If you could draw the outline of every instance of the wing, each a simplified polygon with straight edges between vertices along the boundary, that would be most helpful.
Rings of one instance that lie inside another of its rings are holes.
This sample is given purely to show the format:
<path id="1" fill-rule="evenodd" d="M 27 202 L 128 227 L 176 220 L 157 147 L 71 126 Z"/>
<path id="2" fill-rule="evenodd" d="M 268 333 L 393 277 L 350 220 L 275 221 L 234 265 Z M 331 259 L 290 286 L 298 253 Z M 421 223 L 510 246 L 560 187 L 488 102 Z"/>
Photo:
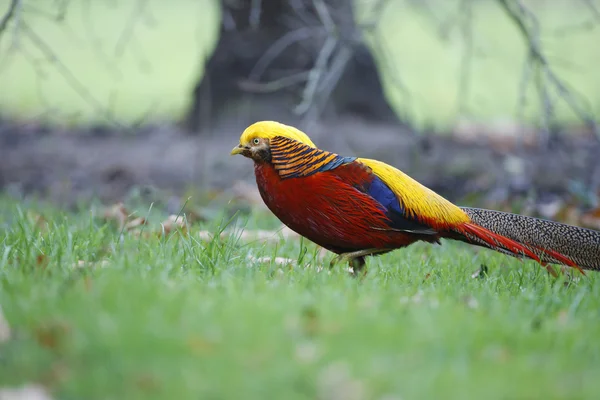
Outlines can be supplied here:
<path id="1" fill-rule="evenodd" d="M 416 216 L 408 214 L 396 194 L 385 181 L 375 174 L 370 166 L 360 162 L 354 157 L 345 157 L 309 146 L 283 137 L 275 137 L 270 141 L 271 155 L 271 161 L 278 173 L 282 179 L 306 177 L 319 172 L 330 172 L 338 175 L 346 184 L 351 185 L 357 190 L 370 196 L 384 212 L 389 220 L 387 230 L 426 235 L 434 235 L 439 232 L 424 221 L 420 221 Z"/>
<path id="2" fill-rule="evenodd" d="M 413 217 L 408 216 L 405 209 L 402 206 L 398 198 L 392 190 L 376 175 L 371 172 L 372 178 L 369 184 L 363 186 L 363 191 L 368 194 L 380 204 L 384 208 L 386 215 L 390 221 L 389 226 L 390 230 L 400 231 L 417 234 L 434 235 L 438 233 L 437 230 Z"/>
<path id="3" fill-rule="evenodd" d="M 461 224 L 470 222 L 469 216 L 460 208 L 399 170 L 380 161 L 359 158 L 355 161 L 370 168 L 373 174 L 380 179 L 387 189 L 391 191 L 398 202 L 400 211 L 404 218 L 426 225 L 438 231 L 442 231 Z M 380 195 L 387 199 L 390 195 L 384 189 L 385 196 Z"/>

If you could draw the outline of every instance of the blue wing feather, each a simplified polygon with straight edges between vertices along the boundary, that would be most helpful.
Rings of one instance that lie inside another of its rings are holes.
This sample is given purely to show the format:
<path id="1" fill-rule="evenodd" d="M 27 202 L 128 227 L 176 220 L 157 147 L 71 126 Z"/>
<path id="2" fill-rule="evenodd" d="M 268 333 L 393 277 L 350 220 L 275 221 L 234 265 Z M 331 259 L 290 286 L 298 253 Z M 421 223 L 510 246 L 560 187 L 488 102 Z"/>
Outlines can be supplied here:
<path id="1" fill-rule="evenodd" d="M 404 214 L 404 210 L 401 206 L 399 201 L 396 195 L 379 177 L 375 176 L 368 189 L 367 193 L 381 204 L 387 211 L 391 211 L 396 212 L 400 214 Z"/>
<path id="2" fill-rule="evenodd" d="M 373 179 L 365 191 L 374 199 L 379 202 L 390 220 L 390 229 L 395 230 L 411 232 L 429 235 L 438 233 L 434 229 L 407 216 L 405 211 L 395 193 L 377 176 L 373 175 Z"/>
<path id="3" fill-rule="evenodd" d="M 332 170 L 342 165 L 347 164 L 356 160 L 356 157 L 347 157 L 337 156 L 335 159 L 324 165 L 320 167 L 317 171 L 320 172 Z"/>

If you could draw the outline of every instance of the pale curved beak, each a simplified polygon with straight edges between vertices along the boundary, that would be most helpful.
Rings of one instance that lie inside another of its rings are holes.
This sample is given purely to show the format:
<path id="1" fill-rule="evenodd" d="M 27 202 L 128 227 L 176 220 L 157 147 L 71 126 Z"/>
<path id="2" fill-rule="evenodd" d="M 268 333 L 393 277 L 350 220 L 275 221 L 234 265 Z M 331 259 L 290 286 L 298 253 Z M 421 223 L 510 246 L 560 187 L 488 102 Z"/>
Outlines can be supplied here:
<path id="1" fill-rule="evenodd" d="M 238 146 L 234 147 L 231 151 L 230 155 L 236 155 L 240 154 L 244 151 L 244 147 L 240 144 Z"/>

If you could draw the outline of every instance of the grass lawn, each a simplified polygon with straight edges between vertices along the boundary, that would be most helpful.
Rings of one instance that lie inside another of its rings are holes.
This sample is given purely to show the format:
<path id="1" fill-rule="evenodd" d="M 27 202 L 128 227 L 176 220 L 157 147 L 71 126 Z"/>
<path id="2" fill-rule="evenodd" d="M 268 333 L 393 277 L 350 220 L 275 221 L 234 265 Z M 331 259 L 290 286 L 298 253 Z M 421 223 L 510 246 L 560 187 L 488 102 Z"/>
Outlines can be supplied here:
<path id="1" fill-rule="evenodd" d="M 12 331 L 11 339 L 0 345 L 0 388 L 36 382 L 48 387 L 57 399 L 242 399 L 547 399 L 596 399 L 600 389 L 600 278 L 593 273 L 569 285 L 554 279 L 532 262 L 522 262 L 484 250 L 476 251 L 466 245 L 445 242 L 443 246 L 418 245 L 368 261 L 369 273 L 364 280 L 353 279 L 339 267 L 331 271 L 318 269 L 332 258 L 329 253 L 323 262 L 315 258 L 315 246 L 293 238 L 272 243 L 229 238 L 200 241 L 199 230 L 219 231 L 224 225 L 218 221 L 193 224 L 187 236 L 177 231 L 162 237 L 138 238 L 91 216 L 90 212 L 66 213 L 42 209 L 48 223 L 35 224 L 26 213 L 39 207 L 23 208 L 4 200 L 0 224 L 0 304 Z M 273 216 L 258 212 L 237 222 L 247 230 L 278 227 Z M 248 260 L 248 256 L 276 256 L 301 259 L 300 267 Z M 148 232 L 167 216 L 141 208 L 136 214 L 152 219 Z M 490 268 L 486 277 L 471 277 L 482 263 Z"/>

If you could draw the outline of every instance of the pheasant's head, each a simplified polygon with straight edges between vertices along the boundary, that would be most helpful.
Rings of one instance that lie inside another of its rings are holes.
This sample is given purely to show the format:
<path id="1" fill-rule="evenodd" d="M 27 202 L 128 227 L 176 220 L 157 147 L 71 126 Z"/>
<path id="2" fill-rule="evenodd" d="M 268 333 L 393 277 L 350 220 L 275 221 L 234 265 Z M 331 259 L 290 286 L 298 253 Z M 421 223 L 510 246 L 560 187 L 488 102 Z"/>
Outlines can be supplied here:
<path id="1" fill-rule="evenodd" d="M 273 121 L 259 121 L 246 128 L 240 137 L 240 143 L 231 150 L 231 155 L 235 155 L 239 154 L 252 159 L 257 162 L 264 162 L 270 160 L 270 139 L 277 137 L 285 137 L 303 143 L 312 147 L 316 147 L 307 135 L 301 131 L 291 126 L 286 125 Z"/>

